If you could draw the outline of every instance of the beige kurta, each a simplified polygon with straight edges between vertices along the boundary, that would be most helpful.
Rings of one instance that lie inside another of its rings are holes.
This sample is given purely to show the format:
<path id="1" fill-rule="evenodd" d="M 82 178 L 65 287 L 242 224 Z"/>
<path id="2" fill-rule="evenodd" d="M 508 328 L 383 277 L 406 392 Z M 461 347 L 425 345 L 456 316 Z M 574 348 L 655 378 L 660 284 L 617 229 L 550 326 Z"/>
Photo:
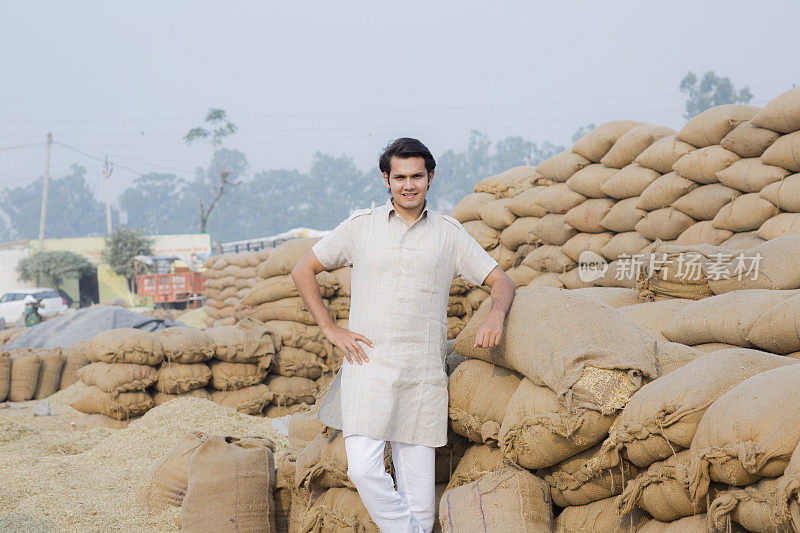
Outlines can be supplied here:
<path id="1" fill-rule="evenodd" d="M 324 424 L 343 430 L 344 436 L 357 434 L 376 439 L 437 447 L 446 445 L 448 417 L 448 385 L 444 360 L 446 344 L 446 311 L 452 280 L 458 276 L 479 286 L 497 264 L 454 218 L 428 211 L 426 206 L 419 218 L 410 226 L 395 212 L 391 198 L 383 206 L 357 211 L 314 245 L 313 251 L 326 270 L 352 263 L 349 329 L 370 339 L 375 347 L 361 344 L 370 361 L 362 365 L 345 361 L 320 408 L 319 417 Z"/>

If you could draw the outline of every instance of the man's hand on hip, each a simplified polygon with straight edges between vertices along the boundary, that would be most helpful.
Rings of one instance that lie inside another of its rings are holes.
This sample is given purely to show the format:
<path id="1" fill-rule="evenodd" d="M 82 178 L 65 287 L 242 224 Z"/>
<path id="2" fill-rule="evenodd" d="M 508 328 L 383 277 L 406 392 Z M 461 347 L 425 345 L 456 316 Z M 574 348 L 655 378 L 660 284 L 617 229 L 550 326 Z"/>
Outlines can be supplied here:
<path id="1" fill-rule="evenodd" d="M 348 362 L 353 364 L 352 356 L 359 365 L 370 362 L 363 349 L 357 341 L 363 342 L 371 347 L 375 347 L 369 339 L 362 335 L 343 328 L 334 324 L 329 327 L 324 329 L 323 332 L 328 340 L 335 346 L 342 350 Z"/>
<path id="2" fill-rule="evenodd" d="M 497 312 L 491 311 L 478 329 L 475 339 L 474 347 L 478 347 L 491 348 L 499 345 L 503 330 L 504 315 Z"/>

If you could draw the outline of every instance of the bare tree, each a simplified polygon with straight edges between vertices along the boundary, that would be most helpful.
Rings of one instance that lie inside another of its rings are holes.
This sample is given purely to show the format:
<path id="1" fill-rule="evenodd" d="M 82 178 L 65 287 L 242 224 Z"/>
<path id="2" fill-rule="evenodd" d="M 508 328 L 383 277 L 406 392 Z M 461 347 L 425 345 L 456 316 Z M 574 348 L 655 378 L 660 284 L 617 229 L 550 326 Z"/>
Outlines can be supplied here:
<path id="1" fill-rule="evenodd" d="M 207 208 L 206 208 L 201 197 L 200 204 L 200 233 L 206 233 L 207 221 L 216 204 L 225 192 L 226 187 L 239 185 L 238 183 L 228 180 L 229 171 L 220 166 L 218 156 L 218 151 L 222 146 L 224 139 L 237 131 L 237 126 L 227 118 L 225 110 L 212 108 L 207 112 L 204 122 L 210 129 L 199 127 L 192 128 L 183 138 L 188 145 L 199 139 L 206 139 L 210 137 L 212 146 L 214 163 L 220 174 L 220 180 L 215 189 L 215 194 Z"/>

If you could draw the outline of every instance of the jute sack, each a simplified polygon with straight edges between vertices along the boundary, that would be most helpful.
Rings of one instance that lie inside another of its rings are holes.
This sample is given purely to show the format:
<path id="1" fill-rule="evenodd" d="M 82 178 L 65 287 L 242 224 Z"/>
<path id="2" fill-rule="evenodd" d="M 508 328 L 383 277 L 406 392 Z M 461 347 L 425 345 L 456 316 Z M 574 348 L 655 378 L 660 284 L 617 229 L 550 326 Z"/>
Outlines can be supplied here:
<path id="1" fill-rule="evenodd" d="M 577 172 L 565 182 L 569 189 L 586 197 L 593 198 L 602 198 L 607 196 L 601 189 L 602 185 L 618 172 L 618 169 L 599 164 L 592 164 Z"/>
<path id="2" fill-rule="evenodd" d="M 488 252 L 491 257 L 496 260 L 501 269 L 506 270 L 521 263 L 522 257 L 520 257 L 514 252 L 510 250 L 501 244 Z"/>
<path id="3" fill-rule="evenodd" d="M 575 268 L 558 275 L 558 279 L 562 283 L 564 288 L 572 290 L 583 288 L 591 288 L 595 286 L 594 281 L 585 281 L 577 268 Z"/>
<path id="4" fill-rule="evenodd" d="M 39 351 L 39 356 L 42 363 L 39 370 L 39 374 L 36 389 L 34 395 L 34 399 L 43 399 L 48 397 L 58 391 L 63 367 L 65 360 L 59 348 L 49 350 L 43 349 Z"/>
<path id="5" fill-rule="evenodd" d="M 87 385 L 97 387 L 101 390 L 114 395 L 123 392 L 143 391 L 157 382 L 159 372 L 157 368 L 148 365 L 96 362 L 83 367 L 77 371 L 78 378 Z"/>
<path id="6" fill-rule="evenodd" d="M 680 368 L 706 354 L 699 349 L 681 344 L 667 341 L 656 341 L 656 355 L 658 366 L 659 376 L 663 376 Z"/>
<path id="7" fill-rule="evenodd" d="M 765 240 L 757 236 L 755 231 L 748 232 L 734 233 L 730 238 L 723 242 L 720 246 L 733 250 L 748 250 L 765 242 Z"/>
<path id="8" fill-rule="evenodd" d="M 703 343 L 705 344 L 696 345 L 691 348 L 693 348 L 700 351 L 704 353 L 709 353 L 721 350 L 734 348 L 739 350 L 739 347 L 734 345 L 723 343 Z"/>
<path id="9" fill-rule="evenodd" d="M 268 418 L 281 418 L 290 415 L 294 415 L 305 410 L 308 406 L 305 404 L 293 404 L 288 406 L 278 405 L 267 405 L 262 414 Z"/>
<path id="10" fill-rule="evenodd" d="M 151 511 L 167 508 L 171 506 L 180 507 L 185 496 L 188 484 L 188 473 L 189 461 L 194 451 L 198 449 L 210 436 L 197 432 L 193 432 L 188 434 L 146 471 L 144 482 L 139 490 L 137 498 L 139 504 Z"/>
<path id="11" fill-rule="evenodd" d="M 21 402 L 30 400 L 34 397 L 39 378 L 39 374 L 42 363 L 41 359 L 37 353 L 29 349 L 25 349 L 11 352 L 11 362 L 10 385 L 7 397 L 10 402 Z"/>
<path id="12" fill-rule="evenodd" d="M 780 181 L 791 172 L 778 166 L 769 165 L 764 163 L 762 158 L 749 158 L 739 160 L 727 168 L 718 172 L 717 176 L 720 182 L 728 186 L 746 193 L 758 193 L 765 187 L 769 185 Z"/>
<path id="13" fill-rule="evenodd" d="M 539 195 L 549 188 L 545 186 L 537 186 L 524 191 L 520 194 L 512 198 L 508 205 L 509 210 L 519 217 L 543 217 L 547 212 L 543 207 L 539 205 L 537 201 Z M 455 215 L 458 204 L 453 211 L 453 216 L 458 219 Z M 470 218 L 467 220 L 474 220 L 479 219 L 479 214 L 476 218 Z M 473 193 L 476 194 L 487 194 L 485 193 Z M 468 195 L 462 202 L 470 196 Z M 459 219 L 460 222 L 466 222 Z"/>
<path id="14" fill-rule="evenodd" d="M 267 259 L 263 261 L 256 271 L 257 276 L 261 278 L 266 279 L 273 276 L 289 274 L 301 257 L 307 253 L 320 238 L 299 238 L 288 240 L 278 246 L 272 251 Z"/>
<path id="15" fill-rule="evenodd" d="M 549 214 L 540 219 L 532 229 L 532 234 L 538 242 L 554 245 L 562 245 L 573 236 L 577 233 L 576 229 L 567 223 L 565 219 L 566 215 L 556 214 Z"/>
<path id="16" fill-rule="evenodd" d="M 248 312 L 248 316 L 262 322 L 267 322 L 273 320 L 284 320 L 303 323 L 310 325 L 315 325 L 316 321 L 307 309 L 303 300 L 299 297 L 291 297 L 279 300 L 263 303 Z M 323 299 L 323 303 L 327 306 L 329 302 L 327 299 Z M 329 312 L 334 319 L 336 315 Z"/>
<path id="17" fill-rule="evenodd" d="M 746 339 L 751 330 L 762 315 L 781 302 L 798 294 L 798 290 L 788 290 L 750 289 L 731 292 L 699 300 L 678 311 L 663 327 L 662 333 L 671 341 L 689 345 L 694 345 L 713 342 L 720 342 L 745 347 L 756 347 Z"/>
<path id="18" fill-rule="evenodd" d="M 469 194 L 460 200 L 453 209 L 451 215 L 462 223 L 473 220 L 479 220 L 480 216 L 477 209 L 482 205 L 494 200 L 494 195 L 489 193 L 480 192 Z"/>
<path id="19" fill-rule="evenodd" d="M 582 253 L 586 251 L 590 251 L 600 255 L 602 248 L 612 239 L 612 233 L 608 232 L 602 233 L 578 233 L 567 241 L 561 248 L 562 252 L 575 262 L 578 262 Z"/>
<path id="20" fill-rule="evenodd" d="M 752 376 L 761 372 L 795 364 L 794 360 L 758 351 L 738 348 L 718 351 L 700 357 L 646 385 L 632 397 L 617 418 L 591 467 L 599 471 L 617 465 L 622 452 L 636 466 L 645 467 L 656 461 L 670 456 L 677 450 L 690 447 L 701 418 L 708 407 L 723 394 Z"/>
<path id="21" fill-rule="evenodd" d="M 594 299 L 551 288 L 542 287 L 518 292 L 506 317 L 505 326 L 500 345 L 492 348 L 473 347 L 474 337 L 491 306 L 485 304 L 475 313 L 454 344 L 455 350 L 459 355 L 482 360 L 517 371 L 542 386 L 550 387 L 560 398 L 569 394 L 573 406 L 613 412 L 616 408 L 610 405 L 631 394 L 641 385 L 642 379 L 654 379 L 657 375 L 652 339 L 640 328 L 622 316 L 610 306 Z M 608 385 L 617 384 L 621 388 L 605 390 L 586 388 L 581 384 L 587 377 L 587 368 L 610 371 Z M 614 371 L 619 372 L 626 377 L 620 381 Z"/>
<path id="22" fill-rule="evenodd" d="M 483 220 L 474 220 L 463 223 L 464 229 L 486 250 L 493 248 L 499 244 L 500 232 L 486 224 Z"/>
<path id="23" fill-rule="evenodd" d="M 691 500 L 688 490 L 688 478 L 690 462 L 689 450 L 682 450 L 661 461 L 651 464 L 648 468 L 629 483 L 617 500 L 618 509 L 624 514 L 631 512 L 638 507 L 648 513 L 658 521 L 671 522 L 687 516 L 691 516 L 705 512 L 707 508 L 707 499 L 703 498 L 696 501 Z M 717 486 L 713 492 L 717 492 Z"/>
<path id="24" fill-rule="evenodd" d="M 713 184 L 705 185 L 693 190 L 673 203 L 673 207 L 696 220 L 711 221 L 723 207 L 742 194 L 735 189 L 719 183 Z"/>
<path id="25" fill-rule="evenodd" d="M 280 342 L 284 346 L 289 346 L 302 349 L 316 354 L 320 357 L 328 357 L 332 352 L 332 347 L 329 341 L 325 337 L 318 326 L 313 326 L 286 321 L 270 321 L 264 323 L 264 327 L 274 335 Z"/>
<path id="26" fill-rule="evenodd" d="M 464 453 L 448 480 L 446 491 L 477 480 L 489 473 L 498 470 L 504 466 L 499 448 L 480 444 L 473 444 Z"/>
<path id="27" fill-rule="evenodd" d="M 338 319 L 349 319 L 349 311 L 351 303 L 350 297 L 344 296 L 331 298 L 328 304 L 328 312 Z"/>
<path id="28" fill-rule="evenodd" d="M 458 366 L 449 379 L 449 411 L 450 425 L 454 432 L 478 443 L 497 445 L 498 434 L 509 401 L 521 381 L 520 376 L 514 372 L 479 360 L 471 359 Z"/>
<path id="29" fill-rule="evenodd" d="M 268 368 L 256 363 L 233 363 L 213 360 L 209 365 L 211 374 L 210 382 L 212 387 L 217 390 L 233 390 L 245 388 L 263 382 L 268 373 Z"/>
<path id="30" fill-rule="evenodd" d="M 798 318 L 800 314 L 800 294 L 781 301 L 761 315 L 750 330 L 747 337 L 748 342 L 761 349 L 774 353 L 785 355 L 793 352 L 800 351 L 800 330 L 798 326 Z"/>
<path id="31" fill-rule="evenodd" d="M 615 174 L 601 186 L 601 191 L 607 196 L 617 199 L 623 199 L 640 195 L 651 183 L 661 176 L 660 173 L 637 163 L 633 163 L 623 168 Z"/>
<path id="32" fill-rule="evenodd" d="M 778 532 L 787 533 L 792 530 L 788 525 L 781 525 L 777 511 L 776 502 L 778 495 L 777 489 L 783 478 L 767 478 L 747 487 L 739 488 L 730 488 L 719 493 L 708 508 L 708 515 L 709 526 L 721 531 L 727 529 L 732 521 L 738 523 L 749 531 L 764 533 Z"/>
<path id="33" fill-rule="evenodd" d="M 144 391 L 124 392 L 114 395 L 103 391 L 95 386 L 91 386 L 83 396 L 71 404 L 73 408 L 81 412 L 102 414 L 118 420 L 123 420 L 144 414 L 155 405 L 150 394 Z"/>
<path id="34" fill-rule="evenodd" d="M 651 244 L 651 241 L 637 232 L 632 231 L 621 233 L 617 233 L 600 249 L 600 253 L 608 260 L 613 261 L 622 257 L 632 257 Z"/>
<path id="35" fill-rule="evenodd" d="M 288 425 L 288 429 L 289 449 L 293 454 L 297 454 L 319 435 L 325 427 L 318 419 L 318 411 L 314 407 L 297 413 L 290 418 Z"/>
<path id="36" fill-rule="evenodd" d="M 696 149 L 696 148 L 685 142 L 678 139 L 676 135 L 669 135 L 656 141 L 646 149 L 635 159 L 635 163 L 663 174 L 671 172 L 676 161 L 686 154 Z"/>
<path id="37" fill-rule="evenodd" d="M 264 408 L 273 398 L 273 394 L 265 384 L 259 382 L 259 384 L 235 390 L 223 391 L 215 391 L 211 393 L 211 399 L 216 403 L 223 406 L 230 407 L 245 414 L 256 415 L 262 412 Z"/>
<path id="38" fill-rule="evenodd" d="M 800 288 L 800 269 L 797 268 L 796 259 L 800 253 L 800 235 L 786 235 L 760 244 L 743 253 L 727 264 L 715 278 L 709 281 L 710 288 L 717 294 L 736 290 L 756 288 L 777 289 L 793 289 Z M 758 264 L 758 268 L 744 274 L 739 267 L 740 262 L 746 265 Z"/>
<path id="39" fill-rule="evenodd" d="M 659 301 L 639 303 L 618 308 L 619 312 L 644 330 L 649 335 L 654 339 L 660 341 L 668 341 L 669 339 L 663 335 L 662 330 L 664 324 L 674 316 L 679 311 L 694 301 L 687 299 L 668 299 Z"/>
<path id="40" fill-rule="evenodd" d="M 704 513 L 696 515 L 685 517 L 672 522 L 664 522 L 652 519 L 644 525 L 640 531 L 642 533 L 705 533 L 709 531 L 707 520 L 707 515 Z M 745 529 L 734 523 L 728 530 L 729 533 L 746 533 Z"/>
<path id="41" fill-rule="evenodd" d="M 526 286 L 541 273 L 540 272 L 531 268 L 527 265 L 521 264 L 506 271 L 506 273 L 512 280 L 517 288 Z"/>
<path id="42" fill-rule="evenodd" d="M 586 200 L 586 196 L 578 193 L 571 190 L 566 183 L 559 183 L 542 189 L 537 195 L 535 199 L 536 204 L 545 210 L 546 213 L 563 214 Z"/>
<path id="43" fill-rule="evenodd" d="M 298 376 L 313 379 L 318 379 L 324 372 L 328 371 L 328 366 L 314 353 L 298 348 L 288 346 L 284 346 L 276 354 L 272 360 L 271 371 L 283 376 Z"/>
<path id="44" fill-rule="evenodd" d="M 380 533 L 379 528 L 374 523 L 356 491 L 346 488 L 333 488 L 324 492 L 315 499 L 308 501 L 309 507 L 299 518 L 300 523 L 298 531 L 309 533 L 325 533 L 334 531 L 362 533 Z M 294 497 L 292 505 L 294 511 Z M 290 531 L 294 530 L 290 526 Z"/>
<path id="45" fill-rule="evenodd" d="M 601 124 L 576 141 L 572 148 L 573 152 L 582 156 L 596 163 L 599 163 L 621 136 L 631 129 L 645 124 L 637 121 L 621 120 L 622 121 L 612 121 Z"/>
<path id="46" fill-rule="evenodd" d="M 678 133 L 678 138 L 698 148 L 719 144 L 724 137 L 739 124 L 749 120 L 759 111 L 758 107 L 740 104 L 724 104 L 706 110 L 692 118 Z"/>
<path id="47" fill-rule="evenodd" d="M 6 400 L 10 388 L 11 378 L 11 359 L 9 353 L 0 351 L 0 403 Z"/>
<path id="48" fill-rule="evenodd" d="M 153 395 L 153 400 L 156 407 L 173 399 L 187 397 L 191 397 L 200 398 L 211 401 L 211 395 L 204 387 L 199 389 L 195 389 L 185 393 L 175 394 L 160 392 L 155 392 Z"/>
<path id="49" fill-rule="evenodd" d="M 276 464 L 276 477 L 275 486 L 273 492 L 273 498 L 275 505 L 275 520 L 276 532 L 281 533 L 289 533 L 290 524 L 291 510 L 293 495 L 294 466 L 285 466 L 287 463 L 293 465 L 294 455 L 288 451 L 275 456 L 274 460 Z"/>
<path id="50" fill-rule="evenodd" d="M 439 505 L 439 517 L 443 531 L 474 531 L 477 524 L 483 524 L 484 531 L 506 531 L 551 532 L 554 524 L 549 485 L 526 470 L 509 467 L 488 474 L 475 481 L 445 492 Z"/>
<path id="51" fill-rule="evenodd" d="M 706 244 L 714 246 L 719 246 L 733 235 L 732 231 L 715 228 L 710 220 L 703 220 L 692 225 L 679 235 L 675 242 L 678 245 L 695 245 Z"/>
<path id="52" fill-rule="evenodd" d="M 344 487 L 355 488 L 347 473 L 348 467 L 345 441 L 340 430 L 330 429 L 316 435 L 312 441 L 296 454 L 296 470 L 294 482 L 295 488 L 303 488 L 312 492 L 337 487 Z M 386 446 L 384 450 L 384 465 L 387 472 L 391 472 L 391 461 L 392 457 L 391 446 Z"/>
<path id="53" fill-rule="evenodd" d="M 800 172 L 800 132 L 795 132 L 783 136 L 777 139 L 761 156 L 761 160 L 768 165 L 774 165 L 792 172 Z"/>
<path id="54" fill-rule="evenodd" d="M 631 272 L 631 262 L 630 258 L 620 258 L 609 263 L 606 272 L 598 279 L 593 283 L 599 287 L 608 287 L 635 288 L 637 272 Z"/>
<path id="55" fill-rule="evenodd" d="M 181 394 L 204 387 L 208 384 L 212 376 L 212 372 L 208 365 L 201 363 L 186 364 L 172 363 L 166 363 L 158 369 L 157 380 L 154 386 L 158 391 L 171 394 Z"/>
<path id="56" fill-rule="evenodd" d="M 489 297 L 489 292 L 483 288 L 479 287 L 475 287 L 467 293 L 467 299 L 470 305 L 473 310 L 477 309 L 485 299 Z"/>
<path id="57" fill-rule="evenodd" d="M 522 217 L 515 220 L 501 232 L 500 239 L 501 244 L 506 248 L 510 250 L 515 251 L 523 244 L 535 239 L 532 233 L 533 228 L 540 219 L 536 217 Z"/>
<path id="58" fill-rule="evenodd" d="M 632 129 L 628 131 L 619 138 L 605 156 L 601 159 L 601 163 L 607 166 L 620 169 L 632 163 L 646 149 L 655 142 L 664 137 L 674 134 L 676 132 L 670 128 L 659 126 L 645 124 Z"/>
<path id="59" fill-rule="evenodd" d="M 674 169 L 683 177 L 693 181 L 699 184 L 710 184 L 718 182 L 717 173 L 729 167 L 741 159 L 739 156 L 732 152 L 723 148 L 718 145 L 714 145 L 699 149 L 685 155 L 674 164 Z"/>
<path id="60" fill-rule="evenodd" d="M 603 415 L 595 410 L 581 408 L 567 409 L 558 399 L 555 393 L 546 387 L 538 386 L 528 379 L 523 379 L 508 404 L 499 435 L 499 444 L 504 458 L 525 468 L 533 469 L 550 467 L 582 451 L 590 448 L 604 439 L 616 415 Z"/>
<path id="61" fill-rule="evenodd" d="M 689 216 L 671 207 L 667 207 L 650 212 L 634 226 L 635 230 L 647 238 L 654 241 L 658 239 L 665 240 L 675 240 L 684 231 L 694 224 L 695 220 Z"/>
<path id="62" fill-rule="evenodd" d="M 559 280 L 559 274 L 552 272 L 544 272 L 538 276 L 527 285 L 526 288 L 547 287 L 558 288 L 562 288 L 564 287 L 563 283 Z"/>
<path id="63" fill-rule="evenodd" d="M 639 197 L 637 208 L 649 211 L 669 207 L 679 198 L 699 186 L 696 182 L 690 180 L 680 175 L 676 172 L 670 172 L 657 179 L 646 188 Z"/>
<path id="64" fill-rule="evenodd" d="M 776 132 L 753 125 L 751 121 L 747 121 L 740 124 L 725 136 L 720 143 L 721 147 L 735 153 L 741 157 L 746 158 L 757 157 L 761 156 L 764 152 L 780 135 Z"/>
<path id="65" fill-rule="evenodd" d="M 214 342 L 216 357 L 223 361 L 243 363 L 250 362 L 256 362 L 263 358 L 275 353 L 275 343 L 272 332 L 265 327 L 261 328 L 249 327 L 221 326 L 207 329 L 205 332 Z"/>
<path id="66" fill-rule="evenodd" d="M 612 307 L 619 308 L 632 305 L 638 302 L 638 291 L 626 288 L 606 287 L 591 287 L 587 288 L 574 289 L 574 294 L 591 298 L 606 303 Z"/>
<path id="67" fill-rule="evenodd" d="M 800 130 L 800 87 L 794 87 L 776 97 L 766 104 L 752 119 L 752 123 L 757 126 L 781 133 L 790 133 L 794 131 Z"/>
<path id="68" fill-rule="evenodd" d="M 92 362 L 123 363 L 141 364 L 155 366 L 159 365 L 164 359 L 162 346 L 159 336 L 156 334 L 132 328 L 119 328 L 101 332 L 88 341 L 86 348 L 86 355 Z"/>
<path id="69" fill-rule="evenodd" d="M 448 441 L 445 446 L 439 447 L 435 449 L 434 470 L 435 483 L 442 483 L 446 486 L 451 479 L 454 472 L 467 450 L 472 446 L 476 446 L 467 439 L 456 434 L 450 430 L 448 433 Z M 499 449 L 494 448 L 499 453 Z M 449 352 L 454 355 L 454 352 Z"/>
<path id="70" fill-rule="evenodd" d="M 191 327 L 171 327 L 159 332 L 159 335 L 166 360 L 175 363 L 198 363 L 209 360 L 213 357 L 215 347 L 213 341 L 203 332 Z"/>
<path id="71" fill-rule="evenodd" d="M 455 338 L 463 329 L 466 324 L 464 318 L 460 317 L 452 316 L 447 316 L 447 339 L 450 340 Z"/>
<path id="72" fill-rule="evenodd" d="M 800 174 L 793 174 L 778 182 L 766 186 L 760 191 L 759 196 L 775 205 L 782 210 L 796 213 L 800 212 Z"/>
<path id="73" fill-rule="evenodd" d="M 467 299 L 464 295 L 454 295 L 449 298 L 447 306 L 447 316 L 463 316 L 471 314 L 472 310 Z"/>
<path id="74" fill-rule="evenodd" d="M 796 213 L 781 213 L 774 216 L 763 223 L 755 234 L 765 240 L 769 240 L 788 235 L 795 234 L 800 234 L 800 214 Z"/>
<path id="75" fill-rule="evenodd" d="M 482 205 L 478 209 L 481 219 L 489 226 L 497 230 L 501 230 L 509 226 L 517 216 L 509 209 L 510 198 L 500 198 Z"/>
<path id="76" fill-rule="evenodd" d="M 586 468 L 587 463 L 599 449 L 598 445 L 566 459 L 554 466 L 542 471 L 543 478 L 550 486 L 553 503 L 561 508 L 576 505 L 584 505 L 620 494 L 625 487 L 638 473 L 638 469 L 623 459 L 617 467 L 599 472 L 594 472 Z"/>
<path id="77" fill-rule="evenodd" d="M 485 178 L 476 183 L 473 188 L 474 192 L 485 192 L 494 194 L 500 198 L 508 198 L 513 197 L 532 186 L 534 182 L 541 177 L 533 166 L 518 166 L 505 171 L 499 174 Z"/>
<path id="78" fill-rule="evenodd" d="M 645 216 L 647 212 L 637 207 L 640 200 L 639 196 L 617 201 L 600 221 L 600 226 L 608 230 L 620 233 L 634 231 L 635 225 Z"/>
<path id="79" fill-rule="evenodd" d="M 458 295 L 463 294 L 467 292 L 471 289 L 472 285 L 467 282 L 460 277 L 455 277 L 451 283 L 449 294 L 452 295 Z"/>
<path id="80" fill-rule="evenodd" d="M 690 493 L 695 500 L 704 497 L 711 481 L 741 486 L 750 484 L 763 477 L 777 477 L 782 475 L 800 438 L 800 367 L 792 364 L 786 368 L 777 368 L 763 372 L 747 379 L 718 398 L 706 411 L 698 426 L 697 431 L 691 444 Z"/>
<path id="81" fill-rule="evenodd" d="M 800 526 L 800 450 L 800 445 L 793 452 L 783 475 L 780 480 L 776 489 L 776 497 L 775 499 L 776 507 L 775 511 L 781 523 L 793 526 L 796 532 Z"/>
<path id="82" fill-rule="evenodd" d="M 544 178 L 559 182 L 566 182 L 574 173 L 591 164 L 590 160 L 570 150 L 564 150 L 542 162 L 537 168 L 537 172 Z"/>
<path id="83" fill-rule="evenodd" d="M 225 257 L 227 265 L 232 265 L 243 268 L 248 266 L 247 257 L 243 254 L 235 253 L 233 254 L 226 254 Z"/>
<path id="84" fill-rule="evenodd" d="M 313 404 L 318 390 L 315 382 L 309 379 L 297 376 L 289 377 L 277 375 L 267 377 L 266 384 L 273 395 L 272 402 L 275 405 L 289 405 L 302 403 Z"/>
<path id="85" fill-rule="evenodd" d="M 274 444 L 267 439 L 256 437 L 234 437 L 212 436 L 201 444 L 192 454 L 188 464 L 188 484 L 186 494 L 181 506 L 181 525 L 183 530 L 189 532 L 228 531 L 232 529 L 240 531 L 275 531 L 275 508 L 272 494 L 275 482 L 273 451 Z"/>
<path id="86" fill-rule="evenodd" d="M 735 232 L 742 232 L 756 230 L 770 218 L 778 214 L 778 208 L 755 193 L 749 193 L 738 197 L 723 207 L 713 219 L 714 228 L 726 229 Z"/>
<path id="87" fill-rule="evenodd" d="M 571 226 L 580 232 L 593 233 L 600 233 L 607 230 L 599 223 L 608 213 L 614 204 L 613 200 L 606 198 L 600 198 L 598 199 L 590 199 L 571 209 L 564 216 L 564 221 Z"/>
<path id="88" fill-rule="evenodd" d="M 571 506 L 564 509 L 557 518 L 555 532 L 560 533 L 589 533 L 597 531 L 612 533 L 634 533 L 640 531 L 650 520 L 646 513 L 638 509 L 627 515 L 621 515 L 616 504 L 616 498 L 612 497 L 581 506 Z"/>
<path id="89" fill-rule="evenodd" d="M 257 306 L 263 303 L 298 296 L 298 291 L 290 275 L 278 275 L 261 281 L 248 291 L 242 300 L 242 305 L 251 306 Z M 324 271 L 319 273 L 316 277 L 322 296 L 326 298 L 333 296 L 336 292 L 338 285 L 336 278 L 330 272 Z"/>

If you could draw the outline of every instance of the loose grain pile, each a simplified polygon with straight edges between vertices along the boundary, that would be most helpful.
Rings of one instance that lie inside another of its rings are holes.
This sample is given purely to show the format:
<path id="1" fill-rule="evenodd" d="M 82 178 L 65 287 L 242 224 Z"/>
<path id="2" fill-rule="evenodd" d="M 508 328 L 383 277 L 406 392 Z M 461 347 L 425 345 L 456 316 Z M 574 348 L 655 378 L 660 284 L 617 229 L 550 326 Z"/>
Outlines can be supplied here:
<path id="1" fill-rule="evenodd" d="M 7 484 L 0 496 L 0 519 L 10 513 L 20 521 L 20 516 L 27 516 L 39 521 L 51 521 L 56 531 L 178 531 L 176 521 L 181 509 L 174 508 L 153 516 L 135 505 L 136 494 L 144 482 L 146 470 L 190 431 L 200 431 L 212 434 L 248 435 L 265 437 L 275 442 L 278 453 L 286 449 L 289 441 L 272 428 L 270 419 L 244 415 L 202 399 L 181 398 L 156 407 L 124 429 L 95 428 L 87 431 L 43 431 L 11 421 L 0 421 L 0 474 Z"/>

